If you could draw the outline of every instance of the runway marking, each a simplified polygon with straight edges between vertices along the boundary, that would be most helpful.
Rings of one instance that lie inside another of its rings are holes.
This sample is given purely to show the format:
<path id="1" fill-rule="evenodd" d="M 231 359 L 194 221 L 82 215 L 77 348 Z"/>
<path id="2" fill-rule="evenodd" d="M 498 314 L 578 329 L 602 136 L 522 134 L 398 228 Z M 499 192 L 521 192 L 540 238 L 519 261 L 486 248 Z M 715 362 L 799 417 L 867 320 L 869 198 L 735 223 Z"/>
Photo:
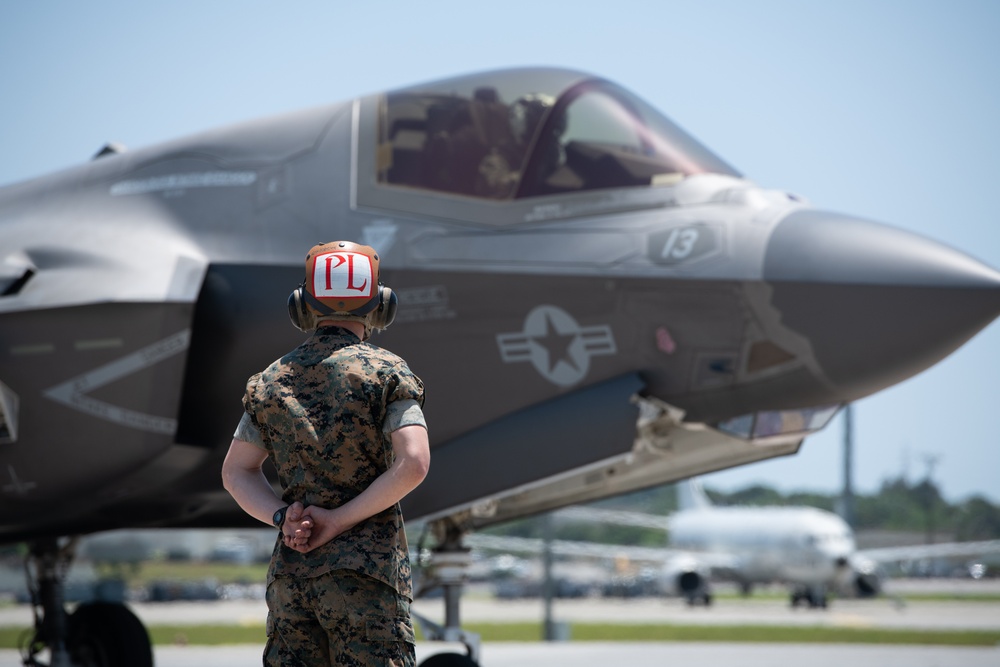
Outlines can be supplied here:
<path id="1" fill-rule="evenodd" d="M 88 392 L 145 369 L 186 350 L 190 341 L 190 330 L 184 330 L 119 359 L 106 364 L 49 389 L 43 392 L 48 398 L 95 417 L 139 430 L 166 435 L 174 435 L 177 427 L 177 419 L 151 415 L 113 405 L 87 396 Z"/>

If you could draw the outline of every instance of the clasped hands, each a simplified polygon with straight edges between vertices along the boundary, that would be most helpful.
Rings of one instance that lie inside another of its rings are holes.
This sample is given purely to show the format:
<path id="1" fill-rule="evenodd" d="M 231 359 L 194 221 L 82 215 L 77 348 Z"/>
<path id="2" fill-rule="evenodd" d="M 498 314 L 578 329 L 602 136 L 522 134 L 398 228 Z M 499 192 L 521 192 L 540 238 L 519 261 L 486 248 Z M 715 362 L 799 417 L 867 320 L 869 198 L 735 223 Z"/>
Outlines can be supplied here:
<path id="1" fill-rule="evenodd" d="M 286 511 L 285 519 L 281 529 L 283 542 L 287 547 L 302 553 L 306 553 L 328 542 L 337 536 L 341 531 L 336 527 L 332 511 L 314 506 L 304 507 L 301 502 L 297 501 L 290 505 Z"/>

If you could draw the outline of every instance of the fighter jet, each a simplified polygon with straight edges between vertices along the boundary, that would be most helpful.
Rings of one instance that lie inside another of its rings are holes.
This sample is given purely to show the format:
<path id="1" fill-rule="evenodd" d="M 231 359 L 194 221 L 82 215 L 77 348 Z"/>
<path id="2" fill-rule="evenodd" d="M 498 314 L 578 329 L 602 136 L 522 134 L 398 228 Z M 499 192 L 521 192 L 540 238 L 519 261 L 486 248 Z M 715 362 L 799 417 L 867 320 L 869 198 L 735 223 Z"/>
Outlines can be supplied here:
<path id="1" fill-rule="evenodd" d="M 812 207 L 798 195 L 758 187 L 632 92 L 584 72 L 539 68 L 492 71 L 415 86 L 226 128 L 135 151 L 110 144 L 79 167 L 0 189 L 0 539 L 30 542 L 39 621 L 34 646 L 52 648 L 53 662 L 83 661 L 115 637 L 130 636 L 127 664 L 149 663 L 134 616 L 118 605 L 83 605 L 66 620 L 58 574 L 70 556 L 64 537 L 116 528 L 249 525 L 220 484 L 220 464 L 240 415 L 245 379 L 303 339 L 285 313 L 288 294 L 301 282 L 304 252 L 317 242 L 350 238 L 380 252 L 384 283 L 399 296 L 395 323 L 374 342 L 401 354 L 426 384 L 433 464 L 428 480 L 404 501 L 404 515 L 431 525 L 446 592 L 446 622 L 440 636 L 466 641 L 473 662 L 478 649 L 457 622 L 463 535 L 484 525 L 793 452 L 845 404 L 902 381 L 943 359 L 1000 314 L 1000 273 L 962 253 L 894 227 Z"/>

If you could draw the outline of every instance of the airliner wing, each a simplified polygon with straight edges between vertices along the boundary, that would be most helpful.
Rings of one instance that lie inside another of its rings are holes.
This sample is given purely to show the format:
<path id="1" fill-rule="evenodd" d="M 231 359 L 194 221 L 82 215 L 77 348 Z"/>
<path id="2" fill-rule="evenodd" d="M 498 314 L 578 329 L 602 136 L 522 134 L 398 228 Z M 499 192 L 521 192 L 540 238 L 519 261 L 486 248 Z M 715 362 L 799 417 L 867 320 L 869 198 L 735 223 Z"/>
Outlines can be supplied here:
<path id="1" fill-rule="evenodd" d="M 538 538 L 527 538 L 507 536 L 498 536 L 478 533 L 466 536 L 465 543 L 475 548 L 513 553 L 540 554 L 548 549 L 555 555 L 597 559 L 611 559 L 623 557 L 638 562 L 663 563 L 670 556 L 670 551 L 660 548 L 606 544 L 567 540 L 550 540 L 547 545 L 545 540 Z"/>
<path id="2" fill-rule="evenodd" d="M 887 563 L 922 559 L 956 557 L 971 557 L 995 554 L 1000 554 L 1000 540 L 987 540 L 989 541 L 957 542 L 923 545 L 917 545 L 859 550 L 859 555 L 880 563 Z"/>
<path id="3" fill-rule="evenodd" d="M 466 543 L 475 548 L 511 553 L 540 554 L 548 549 L 555 555 L 604 560 L 623 558 L 633 562 L 663 565 L 667 569 L 675 569 L 680 567 L 717 572 L 730 572 L 739 567 L 739 558 L 734 554 L 692 552 L 668 548 L 648 547 L 566 540 L 550 540 L 547 545 L 545 539 L 490 535 L 477 533 L 466 536 Z"/>

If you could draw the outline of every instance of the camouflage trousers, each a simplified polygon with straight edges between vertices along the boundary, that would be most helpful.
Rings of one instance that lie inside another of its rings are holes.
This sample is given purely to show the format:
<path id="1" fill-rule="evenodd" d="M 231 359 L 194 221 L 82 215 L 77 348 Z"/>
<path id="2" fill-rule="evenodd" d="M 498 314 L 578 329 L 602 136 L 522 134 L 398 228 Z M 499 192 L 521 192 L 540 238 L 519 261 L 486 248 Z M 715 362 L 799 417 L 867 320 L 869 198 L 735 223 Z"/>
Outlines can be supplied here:
<path id="1" fill-rule="evenodd" d="M 385 667 L 412 667 L 415 663 L 414 633 L 410 617 L 409 600 L 384 583 L 356 572 L 347 570 L 336 570 L 313 578 L 277 577 L 268 585 L 266 597 L 268 607 L 267 632 L 268 637 L 263 660 L 265 667 L 314 667 L 318 666 Z"/>

